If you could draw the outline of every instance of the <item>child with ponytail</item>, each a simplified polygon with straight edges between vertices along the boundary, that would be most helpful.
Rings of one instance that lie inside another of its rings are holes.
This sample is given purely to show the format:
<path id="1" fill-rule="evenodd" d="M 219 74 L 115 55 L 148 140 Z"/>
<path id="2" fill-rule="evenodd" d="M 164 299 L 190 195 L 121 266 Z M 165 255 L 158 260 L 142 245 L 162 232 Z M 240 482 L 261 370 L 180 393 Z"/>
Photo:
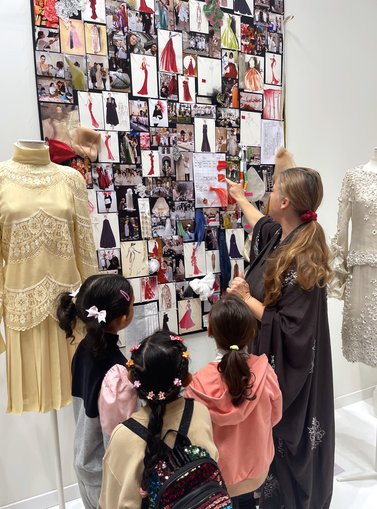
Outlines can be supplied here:
<path id="1" fill-rule="evenodd" d="M 63 293 L 60 297 L 57 310 L 59 325 L 66 333 L 66 337 L 74 339 L 74 329 L 79 320 L 85 325 L 86 336 L 79 344 L 72 361 L 72 386 L 73 406 L 76 425 L 74 440 L 74 464 L 81 496 L 85 509 L 97 509 L 102 479 L 102 462 L 108 437 L 117 424 L 128 418 L 138 407 L 138 396 L 129 380 L 126 365 L 127 360 L 118 347 L 118 332 L 127 327 L 133 317 L 133 292 L 130 283 L 122 275 L 95 275 L 87 278 L 78 291 L 71 293 Z"/>
<path id="2" fill-rule="evenodd" d="M 131 358 L 128 362 L 129 376 L 140 398 L 145 401 L 145 406 L 132 416 L 133 420 L 147 428 L 148 432 L 146 441 L 126 426 L 122 424 L 115 428 L 110 440 L 103 462 L 103 480 L 100 501 L 100 509 L 139 509 L 149 504 L 151 480 L 155 465 L 161 457 L 162 449 L 161 438 L 169 447 L 173 447 L 176 437 L 175 433 L 166 434 L 168 430 L 178 430 L 185 406 L 185 400 L 181 396 L 181 391 L 191 380 L 189 369 L 189 354 L 183 340 L 167 331 L 159 331 L 145 339 L 132 349 Z M 187 435 L 191 443 L 206 449 L 212 458 L 216 460 L 218 456 L 217 450 L 213 442 L 211 420 L 207 407 L 195 401 Z"/>
<path id="3" fill-rule="evenodd" d="M 231 497 L 234 509 L 249 509 L 256 506 L 252 492 L 263 484 L 274 456 L 274 447 L 271 428 L 280 420 L 282 413 L 282 398 L 276 376 L 265 355 L 257 356 L 248 354 L 248 347 L 256 335 L 257 327 L 256 321 L 248 307 L 241 299 L 233 295 L 228 295 L 213 305 L 209 318 L 208 335 L 214 337 L 218 350 L 217 360 L 210 363 L 196 373 L 186 390 L 185 395 L 203 403 L 208 407 L 212 419 L 214 440 L 219 452 L 218 463 Z"/>

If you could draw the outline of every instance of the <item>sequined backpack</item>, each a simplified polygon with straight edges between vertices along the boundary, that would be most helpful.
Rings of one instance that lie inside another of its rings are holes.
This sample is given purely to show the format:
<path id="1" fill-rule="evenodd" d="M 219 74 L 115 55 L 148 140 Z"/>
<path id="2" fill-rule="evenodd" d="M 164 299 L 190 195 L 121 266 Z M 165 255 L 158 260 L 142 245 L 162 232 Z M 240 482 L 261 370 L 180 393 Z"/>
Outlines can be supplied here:
<path id="1" fill-rule="evenodd" d="M 144 498 L 140 509 L 232 509 L 232 504 L 217 463 L 213 460 L 204 448 L 192 444 L 187 436 L 193 412 L 194 404 L 193 399 L 186 399 L 183 413 L 178 431 L 169 429 L 162 440 L 162 454 L 152 473 L 149 488 L 149 497 Z M 143 439 L 147 440 L 149 430 L 131 418 L 122 423 L 128 428 Z M 168 447 L 164 441 L 167 434 L 172 432 L 176 433 L 177 437 L 173 448 Z"/>

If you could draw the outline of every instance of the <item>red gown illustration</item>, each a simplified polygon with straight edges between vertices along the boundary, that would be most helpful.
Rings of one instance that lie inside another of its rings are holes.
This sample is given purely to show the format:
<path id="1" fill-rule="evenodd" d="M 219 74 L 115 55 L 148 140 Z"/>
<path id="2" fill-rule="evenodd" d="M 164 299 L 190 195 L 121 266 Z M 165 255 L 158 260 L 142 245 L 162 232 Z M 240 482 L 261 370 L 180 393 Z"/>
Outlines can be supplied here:
<path id="1" fill-rule="evenodd" d="M 147 5 L 145 0 L 140 0 L 140 2 L 139 11 L 152 14 L 153 12 L 154 14 L 154 10 Z"/>
<path id="2" fill-rule="evenodd" d="M 195 70 L 193 65 L 192 58 L 190 58 L 190 61 L 188 66 L 186 70 L 188 75 L 191 76 L 195 76 Z"/>
<path id="3" fill-rule="evenodd" d="M 178 73 L 178 70 L 176 60 L 176 56 L 173 44 L 172 36 L 169 36 L 169 40 L 161 53 L 160 58 L 160 70 L 162 71 Z"/>
<path id="4" fill-rule="evenodd" d="M 93 104 L 91 100 L 89 98 L 88 104 L 88 108 L 91 119 L 92 125 L 95 128 L 99 128 L 99 124 L 95 118 L 92 111 Z"/>
<path id="5" fill-rule="evenodd" d="M 180 328 L 183 329 L 188 329 L 192 328 L 195 324 L 196 323 L 192 320 L 191 313 L 191 305 L 189 301 L 187 303 L 187 309 L 185 313 L 181 319 L 179 323 Z"/>
<path id="6" fill-rule="evenodd" d="M 173 75 L 168 85 L 168 92 L 169 96 L 174 95 L 178 95 L 177 80 L 175 75 Z"/>
<path id="7" fill-rule="evenodd" d="M 145 280 L 144 281 L 144 297 L 146 300 L 150 300 L 154 298 L 154 292 L 150 283 L 148 279 L 147 279 Z"/>
<path id="8" fill-rule="evenodd" d="M 108 154 L 108 158 L 109 160 L 113 160 L 115 159 L 113 155 L 109 146 L 109 140 L 111 136 L 109 135 L 111 134 L 106 134 L 104 143 L 107 149 Z"/>
<path id="9" fill-rule="evenodd" d="M 97 0 L 90 0 L 90 7 L 92 12 L 91 17 L 91 19 L 97 19 L 96 6 L 96 4 Z"/>
<path id="10" fill-rule="evenodd" d="M 103 167 L 97 167 L 98 178 L 98 182 L 99 188 L 103 190 L 106 189 L 107 185 L 105 175 L 105 171 L 101 168 Z"/>
<path id="11" fill-rule="evenodd" d="M 197 265 L 196 250 L 194 247 L 192 252 L 191 259 L 191 263 L 194 271 L 194 275 L 198 275 L 200 274 L 200 270 Z"/>
<path id="12" fill-rule="evenodd" d="M 237 68 L 235 64 L 231 62 L 227 62 L 229 63 L 226 65 L 224 70 L 226 71 L 223 77 L 236 79 L 238 77 L 238 73 Z"/>
<path id="13" fill-rule="evenodd" d="M 271 61 L 271 65 L 272 81 L 271 79 L 272 84 L 277 85 L 281 82 L 276 78 L 276 77 L 274 73 L 274 69 L 276 64 L 276 60 L 275 56 L 270 59 Z"/>
<path id="14" fill-rule="evenodd" d="M 147 66 L 145 62 L 143 62 L 141 66 L 141 68 L 144 72 L 144 81 L 142 87 L 137 93 L 141 95 L 148 95 L 148 71 Z"/>
<path id="15" fill-rule="evenodd" d="M 148 175 L 154 175 L 154 156 L 153 152 L 150 152 L 149 154 L 151 167 L 149 172 Z"/>
<path id="16" fill-rule="evenodd" d="M 183 80 L 182 83 L 183 88 L 184 96 L 183 100 L 186 102 L 191 102 L 192 100 L 192 99 L 189 88 L 189 84 L 188 80 Z"/>
<path id="17" fill-rule="evenodd" d="M 157 242 L 154 242 L 154 244 L 151 254 L 152 252 L 152 257 L 158 259 L 159 257 L 158 247 Z"/>

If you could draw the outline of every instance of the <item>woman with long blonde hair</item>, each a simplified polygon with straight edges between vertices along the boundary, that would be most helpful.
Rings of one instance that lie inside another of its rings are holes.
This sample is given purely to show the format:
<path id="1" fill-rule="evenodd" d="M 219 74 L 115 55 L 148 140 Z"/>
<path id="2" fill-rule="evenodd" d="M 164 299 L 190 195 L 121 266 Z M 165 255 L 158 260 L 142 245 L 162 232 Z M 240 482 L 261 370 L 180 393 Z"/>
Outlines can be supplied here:
<path id="1" fill-rule="evenodd" d="M 259 329 L 254 352 L 260 354 L 265 353 L 276 373 L 283 396 L 283 418 L 274 428 L 275 457 L 266 481 L 261 491 L 260 509 L 279 509 L 283 506 L 290 509 L 329 509 L 332 494 L 334 455 L 334 412 L 331 351 L 328 323 L 326 285 L 331 277 L 329 265 L 329 253 L 323 230 L 317 221 L 317 209 L 322 201 L 323 193 L 321 178 L 318 172 L 309 168 L 294 167 L 277 174 L 269 203 L 269 215 L 265 216 L 246 200 L 242 185 L 228 181 L 230 194 L 240 206 L 248 223 L 253 226 L 249 268 L 245 278 L 235 277 L 228 292 L 240 295 L 248 305 L 259 322 Z"/>

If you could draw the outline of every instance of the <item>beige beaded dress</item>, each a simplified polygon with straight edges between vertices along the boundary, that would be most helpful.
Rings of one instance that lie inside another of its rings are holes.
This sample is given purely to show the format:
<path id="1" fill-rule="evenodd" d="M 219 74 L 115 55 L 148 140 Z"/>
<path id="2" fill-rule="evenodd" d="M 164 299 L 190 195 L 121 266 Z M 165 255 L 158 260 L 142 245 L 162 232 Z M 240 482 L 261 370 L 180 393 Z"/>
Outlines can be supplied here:
<path id="1" fill-rule="evenodd" d="M 8 395 L 8 412 L 19 414 L 25 411 L 45 412 L 63 407 L 71 401 L 71 360 L 75 347 L 66 340 L 54 317 L 57 297 L 61 292 L 75 290 L 87 276 L 97 272 L 96 256 L 88 210 L 86 185 L 81 175 L 75 170 L 55 164 L 50 161 L 48 148 L 30 149 L 15 145 L 13 159 L 0 163 L 0 317 L 5 325 L 5 343 L 0 336 L 0 351 L 6 351 Z"/>
<path id="2" fill-rule="evenodd" d="M 329 296 L 344 300 L 342 332 L 342 347 L 344 357 L 351 362 L 361 362 L 371 366 L 377 367 L 377 173 L 365 166 L 361 166 L 346 172 L 342 185 L 339 204 L 337 231 L 331 243 L 331 249 L 333 257 L 332 267 L 334 271 L 334 277 L 329 286 Z M 352 223 L 351 233 L 349 237 L 349 228 Z"/>

